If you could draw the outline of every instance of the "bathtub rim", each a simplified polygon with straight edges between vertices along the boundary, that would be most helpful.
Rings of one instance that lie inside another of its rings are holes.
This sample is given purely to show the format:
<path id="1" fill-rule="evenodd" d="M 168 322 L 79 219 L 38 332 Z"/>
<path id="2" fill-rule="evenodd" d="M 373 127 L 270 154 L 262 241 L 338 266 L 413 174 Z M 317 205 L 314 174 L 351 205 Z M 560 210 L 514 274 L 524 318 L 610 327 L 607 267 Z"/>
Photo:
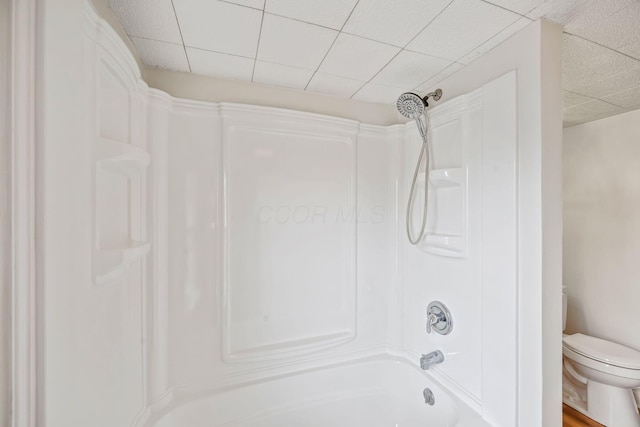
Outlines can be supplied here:
<path id="1" fill-rule="evenodd" d="M 355 352 L 349 355 L 329 356 L 317 358 L 311 364 L 308 360 L 255 369 L 238 374 L 227 375 L 216 379 L 215 385 L 210 379 L 198 384 L 181 384 L 169 387 L 163 394 L 148 404 L 146 410 L 135 419 L 131 427 L 155 427 L 161 419 L 178 409 L 197 401 L 209 398 L 217 394 L 265 383 L 270 381 L 289 378 L 310 373 L 373 362 L 384 362 L 399 363 L 414 370 L 417 375 L 422 375 L 450 399 L 456 408 L 460 408 L 465 415 L 475 416 L 488 426 L 482 416 L 481 405 L 474 397 L 466 394 L 457 384 L 453 383 L 436 368 L 428 371 L 421 370 L 417 362 L 419 358 L 402 349 L 385 347 L 382 352 L 379 346 L 365 351 Z"/>

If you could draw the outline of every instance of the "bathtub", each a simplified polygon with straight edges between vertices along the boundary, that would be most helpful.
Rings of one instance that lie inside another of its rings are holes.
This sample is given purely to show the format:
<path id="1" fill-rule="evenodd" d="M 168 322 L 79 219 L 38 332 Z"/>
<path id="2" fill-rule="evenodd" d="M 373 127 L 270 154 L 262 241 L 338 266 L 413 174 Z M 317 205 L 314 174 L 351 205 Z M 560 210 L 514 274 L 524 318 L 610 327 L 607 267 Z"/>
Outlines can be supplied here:
<path id="1" fill-rule="evenodd" d="M 401 360 L 384 359 L 337 365 L 225 389 L 184 403 L 172 409 L 156 422 L 150 423 L 154 427 L 390 427 L 480 427 L 489 426 L 480 416 L 439 386 L 417 367 Z M 433 406 L 426 404 L 422 391 L 428 387 L 433 393 L 436 402 Z"/>

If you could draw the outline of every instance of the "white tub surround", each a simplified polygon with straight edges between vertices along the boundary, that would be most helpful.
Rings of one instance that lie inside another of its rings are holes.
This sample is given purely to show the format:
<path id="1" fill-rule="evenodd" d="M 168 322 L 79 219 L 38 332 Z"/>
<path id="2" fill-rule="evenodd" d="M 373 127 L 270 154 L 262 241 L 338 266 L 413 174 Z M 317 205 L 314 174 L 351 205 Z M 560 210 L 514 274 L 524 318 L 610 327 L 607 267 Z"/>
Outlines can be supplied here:
<path id="1" fill-rule="evenodd" d="M 446 354 L 446 361 L 435 369 L 434 374 L 454 389 L 479 411 L 494 414 L 497 426 L 515 422 L 516 395 L 502 396 L 499 406 L 486 405 L 503 390 L 514 389 L 516 382 L 516 323 L 497 320 L 517 318 L 516 291 L 514 286 L 516 262 L 515 157 L 517 143 L 515 110 L 516 96 L 516 73 L 510 73 L 476 90 L 434 107 L 430 114 L 430 140 L 432 145 L 431 198 L 426 237 L 414 248 L 401 240 L 400 257 L 403 261 L 404 323 L 407 349 L 417 357 L 434 349 L 441 349 Z M 454 323 L 454 333 L 443 336 L 433 333 L 425 338 L 424 322 L 426 306 L 432 300 L 442 301 L 450 308 Z M 405 135 L 404 152 L 405 168 L 400 192 L 402 201 L 406 200 L 412 166 L 420 145 L 418 131 L 413 129 Z M 399 234 L 404 230 L 404 221 L 400 221 Z M 422 206 L 421 200 L 417 200 L 417 206 Z"/>
<path id="2" fill-rule="evenodd" d="M 13 49 L 11 31 L 12 27 L 10 17 L 10 1 L 2 1 L 0 5 L 0 128 L 0 168 L 3 172 L 0 176 L 0 251 L 1 255 L 0 260 L 0 425 L 9 425 L 11 421 L 11 376 L 12 362 L 11 358 L 12 300 L 12 261 L 10 255 L 12 251 L 11 220 L 11 180 L 10 180 L 12 144 L 11 131 L 11 99 L 13 94 L 10 69 L 11 61 L 8 60 Z"/>
<path id="3" fill-rule="evenodd" d="M 423 246 L 407 250 L 403 222 L 408 170 L 414 166 L 417 133 L 412 123 L 378 127 L 346 119 L 267 107 L 177 99 L 147 86 L 125 46 L 88 4 L 79 1 L 61 9 L 58 0 L 46 0 L 43 34 L 51 44 L 44 50 L 42 108 L 42 282 L 43 301 L 42 416 L 48 427 L 179 426 L 229 423 L 236 426 L 281 425 L 331 412 L 345 422 L 348 408 L 364 408 L 353 424 L 375 422 L 365 408 L 381 406 L 390 418 L 377 417 L 374 426 L 398 423 L 512 427 L 556 426 L 556 419 L 544 412 L 542 377 L 550 383 L 541 346 L 550 328 L 558 338 L 561 318 L 552 311 L 544 324 L 541 307 L 547 284 L 542 278 L 542 201 L 547 197 L 540 181 L 545 155 L 555 158 L 543 143 L 542 100 L 526 91 L 547 92 L 540 80 L 523 69 L 541 62 L 544 37 L 554 38 L 556 30 L 538 22 L 492 53 L 503 59 L 515 51 L 532 53 L 518 64 L 493 59 L 491 73 L 470 79 L 465 68 L 457 89 L 449 89 L 455 80 L 447 79 L 441 106 L 432 109 L 434 156 L 432 217 Z M 451 309 L 455 328 L 450 335 L 425 334 L 426 306 L 433 300 L 442 300 Z M 425 373 L 416 368 L 421 353 L 442 350 L 445 360 Z M 433 407 L 424 404 L 423 388 L 431 387 L 437 401 Z M 253 401 L 251 410 L 238 411 L 238 399 Z M 220 419 L 209 419 L 212 408 L 220 408 Z M 414 367 L 390 361 L 393 357 L 408 361 Z M 325 400 L 340 390 L 344 399 Z"/>
<path id="4" fill-rule="evenodd" d="M 6 375 L 1 380 L 4 398 L 0 406 L 0 423 L 18 427 L 34 427 L 40 412 L 38 395 L 43 392 L 41 386 L 42 377 L 38 375 L 39 363 L 43 363 L 43 359 L 36 359 L 41 347 L 43 334 L 39 327 L 43 315 L 38 292 L 36 256 L 37 251 L 36 230 L 40 229 L 40 218 L 36 214 L 36 208 L 42 201 L 36 193 L 38 139 L 39 123 L 37 115 L 40 104 L 36 84 L 41 83 L 36 72 L 40 53 L 37 46 L 40 29 L 35 1 L 10 0 L 3 2 L 2 36 L 3 40 L 3 59 L 2 84 L 8 84 L 1 98 L 5 109 L 0 115 L 6 113 L 6 120 L 0 128 L 6 137 L 2 152 L 3 191 L 8 191 L 3 198 L 2 229 L 2 285 L 4 294 L 2 327 L 5 341 L 0 345 L 3 349 L 0 364 Z"/>
<path id="5" fill-rule="evenodd" d="M 494 272 L 504 268 L 503 246 L 481 247 L 475 233 L 487 232 L 497 237 L 505 228 L 505 220 L 495 221 L 495 230 L 478 222 L 480 206 L 491 211 L 510 201 L 499 190 L 513 187 L 515 74 L 509 74 L 480 89 L 434 108 L 430 114 L 435 167 L 431 179 L 434 186 L 430 226 L 419 256 L 430 253 L 430 273 L 425 273 L 426 265 L 414 269 L 415 274 L 434 274 L 439 261 L 452 269 L 436 273 L 449 284 L 429 295 L 414 295 L 415 289 L 395 276 L 395 260 L 408 256 L 394 247 L 396 241 L 404 242 L 403 222 L 398 220 L 396 180 L 406 185 L 403 152 L 412 153 L 419 144 L 414 124 L 387 127 L 365 125 L 351 121 L 284 110 L 229 104 L 207 104 L 154 96 L 150 103 L 168 124 L 168 130 L 150 128 L 151 140 L 158 140 L 168 131 L 166 171 L 156 166 L 157 178 L 168 175 L 167 188 L 155 187 L 159 199 L 172 200 L 168 207 L 168 247 L 165 260 L 158 259 L 157 265 L 168 265 L 168 281 L 160 294 L 168 297 L 153 311 L 168 318 L 155 320 L 168 328 L 165 374 L 170 380 L 169 390 L 201 389 L 230 381 L 240 384 L 263 371 L 274 375 L 324 360 L 332 362 L 388 352 L 390 348 L 405 349 L 416 364 L 422 353 L 441 348 L 449 357 L 432 373 L 477 411 L 487 410 L 482 400 L 515 386 L 515 367 L 508 376 L 506 366 L 515 363 L 514 323 L 502 322 L 492 330 L 497 341 L 489 351 L 501 354 L 499 377 L 491 369 L 491 364 L 481 364 L 483 339 L 490 339 L 470 313 L 487 322 L 484 316 L 515 318 L 515 304 L 492 304 L 489 295 L 513 292 L 512 282 L 491 280 L 485 289 L 491 311 L 472 311 L 474 298 L 458 299 L 455 294 L 480 295 L 479 268 Z M 446 299 L 455 309 L 457 332 L 445 337 L 427 336 L 423 325 L 428 297 Z M 391 309 L 389 303 L 404 294 L 414 302 L 395 314 L 415 333 L 390 331 L 386 321 Z M 479 255 L 483 249 L 487 261 L 493 253 L 498 264 L 480 264 Z M 490 381 L 496 386 L 482 395 L 482 384 Z M 155 229 L 161 240 L 164 229 Z"/>
<path id="6" fill-rule="evenodd" d="M 469 215 L 470 244 L 482 244 L 481 255 L 473 249 L 465 259 L 439 258 L 408 247 L 406 272 L 401 281 L 410 292 L 404 294 L 408 309 L 403 310 L 409 316 L 432 299 L 442 300 L 452 309 L 454 316 L 469 316 L 469 322 L 481 323 L 473 327 L 482 330 L 482 357 L 475 360 L 467 359 L 467 363 L 481 364 L 484 373 L 492 370 L 496 374 L 486 376 L 481 385 L 483 417 L 496 425 L 531 427 L 561 426 L 561 352 L 562 192 L 561 66 L 561 28 L 548 22 L 536 22 L 443 81 L 425 88 L 424 93 L 441 88 L 447 100 L 471 93 L 479 88 L 504 83 L 504 75 L 515 70 L 515 108 L 504 116 L 504 126 L 483 127 L 483 161 L 496 162 L 496 167 L 468 179 L 469 185 L 477 185 L 476 179 L 489 180 L 497 185 L 483 185 L 481 197 L 491 199 L 495 205 L 481 203 L 482 209 Z M 405 327 L 407 340 L 414 343 L 413 352 L 422 352 L 425 344 L 419 344 L 422 331 L 411 320 Z M 473 394 L 477 388 L 477 371 L 460 383 Z M 503 104 L 507 91 L 494 98 L 494 91 L 487 91 L 487 107 L 493 102 Z M 472 270 L 474 259 L 486 265 L 473 276 Z M 451 345 L 454 341 L 436 335 L 435 340 L 443 345 Z M 465 351 L 455 355 L 460 359 L 478 357 Z M 456 285 L 460 287 L 456 295 L 465 295 L 465 299 L 449 296 Z M 515 114 L 515 128 L 510 127 L 509 114 Z M 456 309 L 450 299 L 465 306 L 462 310 Z M 449 277 L 464 277 L 461 282 L 452 282 Z M 483 108 L 482 120 L 490 119 Z M 478 233 L 478 222 L 482 222 L 482 231 Z M 505 318 L 503 310 L 511 310 Z"/>

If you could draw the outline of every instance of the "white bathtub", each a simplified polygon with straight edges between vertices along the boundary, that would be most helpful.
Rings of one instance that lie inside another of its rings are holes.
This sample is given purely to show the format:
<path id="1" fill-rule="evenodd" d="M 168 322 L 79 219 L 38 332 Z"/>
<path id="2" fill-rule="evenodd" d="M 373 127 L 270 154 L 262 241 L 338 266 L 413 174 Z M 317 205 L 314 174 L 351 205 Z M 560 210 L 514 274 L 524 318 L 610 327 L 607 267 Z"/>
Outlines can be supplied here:
<path id="1" fill-rule="evenodd" d="M 186 403 L 173 409 L 153 425 L 153 427 L 360 427 L 478 427 L 488 426 L 475 412 L 453 397 L 417 368 L 401 361 L 387 360 L 374 360 L 319 369 L 227 389 Z M 431 406 L 424 403 L 423 390 L 427 387 L 431 389 L 435 397 L 435 405 Z"/>

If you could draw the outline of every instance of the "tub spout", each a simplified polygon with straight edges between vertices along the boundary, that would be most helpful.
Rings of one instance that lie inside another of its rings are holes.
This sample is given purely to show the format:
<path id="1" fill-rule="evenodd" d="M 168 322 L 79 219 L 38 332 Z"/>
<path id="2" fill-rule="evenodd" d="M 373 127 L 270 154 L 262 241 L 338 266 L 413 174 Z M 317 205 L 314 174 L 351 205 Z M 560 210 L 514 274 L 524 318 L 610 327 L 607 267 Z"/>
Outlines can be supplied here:
<path id="1" fill-rule="evenodd" d="M 427 370 L 431 367 L 438 364 L 442 363 L 444 360 L 444 354 L 439 350 L 426 354 L 423 354 L 420 360 L 420 366 L 423 370 Z"/>

